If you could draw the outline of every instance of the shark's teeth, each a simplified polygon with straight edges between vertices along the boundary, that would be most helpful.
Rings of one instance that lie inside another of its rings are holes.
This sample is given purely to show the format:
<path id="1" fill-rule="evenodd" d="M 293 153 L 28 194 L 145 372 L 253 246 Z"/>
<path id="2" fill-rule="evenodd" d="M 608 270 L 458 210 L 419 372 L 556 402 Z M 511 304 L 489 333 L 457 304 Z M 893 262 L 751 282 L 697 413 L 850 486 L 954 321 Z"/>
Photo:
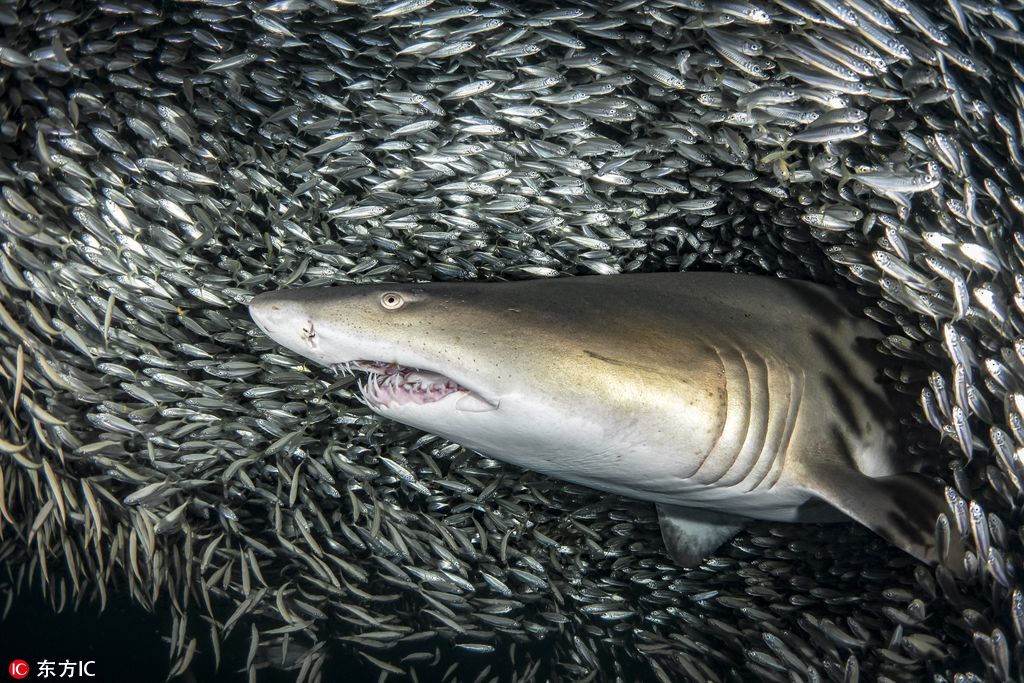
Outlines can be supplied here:
<path id="1" fill-rule="evenodd" d="M 357 382 L 357 386 L 360 391 L 356 397 L 359 402 L 371 408 L 373 407 L 370 403 L 366 395 L 367 388 L 362 379 Z"/>
<path id="2" fill-rule="evenodd" d="M 381 408 L 391 404 L 413 404 L 422 405 L 438 401 L 453 393 L 465 392 L 468 396 L 476 396 L 449 378 L 430 371 L 379 362 L 363 361 L 352 361 L 338 364 L 348 370 L 359 370 L 367 373 L 367 381 L 359 383 L 360 391 L 370 407 Z M 488 410 L 492 410 L 496 407 L 478 399 L 479 403 Z M 480 412 L 484 408 L 478 408 L 472 412 Z"/>

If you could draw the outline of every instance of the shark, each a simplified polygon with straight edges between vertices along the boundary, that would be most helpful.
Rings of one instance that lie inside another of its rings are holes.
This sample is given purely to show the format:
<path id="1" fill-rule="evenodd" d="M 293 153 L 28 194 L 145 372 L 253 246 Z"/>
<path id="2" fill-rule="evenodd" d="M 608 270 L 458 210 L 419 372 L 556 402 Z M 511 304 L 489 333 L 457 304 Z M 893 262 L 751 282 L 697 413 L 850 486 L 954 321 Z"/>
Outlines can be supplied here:
<path id="1" fill-rule="evenodd" d="M 751 520 L 822 523 L 854 520 L 921 561 L 934 564 L 950 551 L 937 546 L 936 524 L 942 514 L 953 520 L 941 480 L 926 474 L 928 462 L 902 445 L 900 417 L 910 415 L 909 399 L 884 381 L 879 328 L 862 315 L 863 301 L 848 292 L 801 280 L 712 272 L 566 277 L 526 281 L 357 284 L 280 290 L 255 296 L 248 307 L 254 323 L 276 343 L 320 365 L 366 373 L 360 385 L 363 401 L 378 415 L 432 433 L 485 455 L 562 480 L 655 504 L 666 550 L 680 567 L 697 566 Z"/>

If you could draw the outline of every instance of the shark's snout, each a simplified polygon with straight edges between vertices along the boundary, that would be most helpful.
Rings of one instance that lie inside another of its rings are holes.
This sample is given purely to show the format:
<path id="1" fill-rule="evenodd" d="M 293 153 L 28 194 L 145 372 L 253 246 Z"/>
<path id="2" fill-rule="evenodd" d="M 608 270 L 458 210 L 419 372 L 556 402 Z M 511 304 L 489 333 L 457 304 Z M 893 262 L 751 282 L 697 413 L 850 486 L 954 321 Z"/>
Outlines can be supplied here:
<path id="1" fill-rule="evenodd" d="M 249 305 L 250 317 L 263 332 L 276 342 L 297 352 L 302 353 L 306 352 L 311 340 L 315 338 L 311 334 L 312 330 L 308 329 L 311 324 L 300 302 L 290 300 L 285 296 L 275 292 L 258 295 L 252 299 Z"/>
<path id="2" fill-rule="evenodd" d="M 262 294 L 253 298 L 249 305 L 249 314 L 253 321 L 266 333 L 270 335 L 268 328 L 273 326 L 273 321 L 280 309 L 280 307 L 272 294 Z"/>
<path id="3" fill-rule="evenodd" d="M 274 338 L 269 329 L 273 327 L 273 320 L 274 314 L 279 308 L 267 294 L 261 294 L 249 302 L 249 317 L 253 318 L 253 323 L 269 337 Z"/>

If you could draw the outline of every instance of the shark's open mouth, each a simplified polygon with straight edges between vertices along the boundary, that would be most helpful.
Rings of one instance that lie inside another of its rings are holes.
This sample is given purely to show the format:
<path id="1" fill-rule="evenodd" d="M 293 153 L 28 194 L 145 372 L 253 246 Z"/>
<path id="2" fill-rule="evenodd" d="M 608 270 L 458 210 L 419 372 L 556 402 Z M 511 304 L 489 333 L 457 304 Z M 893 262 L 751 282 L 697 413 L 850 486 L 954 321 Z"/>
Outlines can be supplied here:
<path id="1" fill-rule="evenodd" d="M 390 363 L 360 360 L 340 364 L 334 367 L 340 372 L 362 371 L 368 374 L 366 380 L 359 383 L 363 398 L 372 409 L 383 409 L 389 406 L 402 406 L 410 404 L 422 405 L 436 402 L 452 394 L 459 393 L 465 394 L 455 407 L 463 412 L 481 412 L 495 409 L 497 406 L 483 399 L 469 389 L 459 384 L 450 378 L 436 372 Z"/>

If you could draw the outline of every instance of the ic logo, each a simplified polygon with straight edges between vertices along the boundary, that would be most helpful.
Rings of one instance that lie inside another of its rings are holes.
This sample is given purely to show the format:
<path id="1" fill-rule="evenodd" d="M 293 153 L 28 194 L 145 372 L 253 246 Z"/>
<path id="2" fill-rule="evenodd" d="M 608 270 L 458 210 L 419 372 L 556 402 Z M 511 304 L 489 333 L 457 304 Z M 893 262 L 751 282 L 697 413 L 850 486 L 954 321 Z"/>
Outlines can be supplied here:
<path id="1" fill-rule="evenodd" d="M 24 660 L 17 659 L 10 662 L 8 669 L 9 675 L 14 679 L 21 680 L 27 677 L 30 672 L 30 665 Z"/>

